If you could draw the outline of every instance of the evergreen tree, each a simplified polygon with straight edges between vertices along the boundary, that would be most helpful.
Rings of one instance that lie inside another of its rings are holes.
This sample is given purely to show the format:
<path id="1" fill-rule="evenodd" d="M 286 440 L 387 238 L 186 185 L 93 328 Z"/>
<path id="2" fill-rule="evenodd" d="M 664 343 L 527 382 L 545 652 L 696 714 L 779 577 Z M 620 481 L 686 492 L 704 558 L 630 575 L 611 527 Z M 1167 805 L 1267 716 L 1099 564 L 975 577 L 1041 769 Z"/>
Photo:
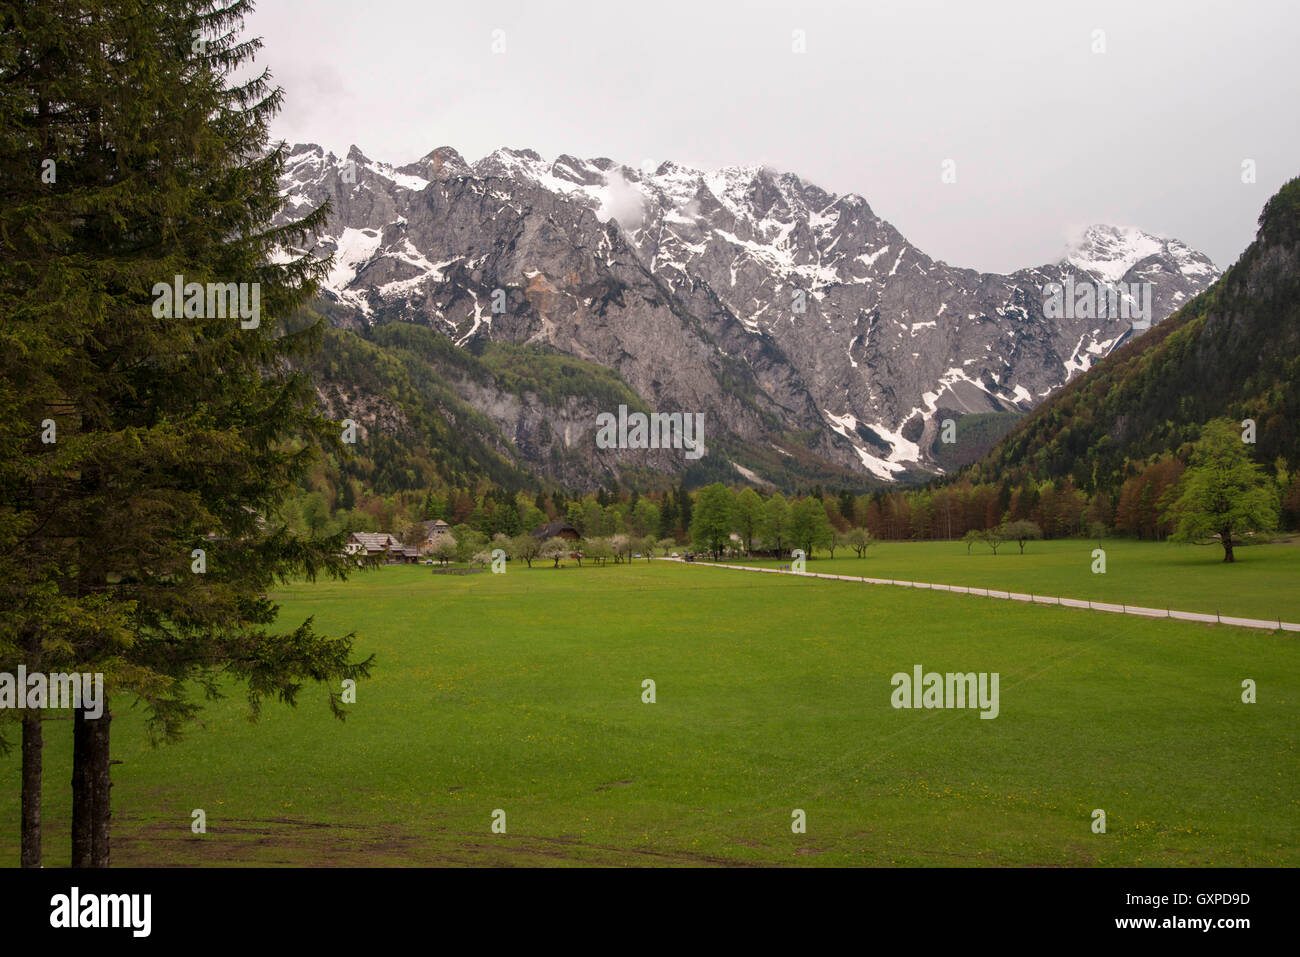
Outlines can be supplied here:
<path id="1" fill-rule="evenodd" d="M 997 500 L 997 511 L 999 516 L 1005 516 L 1010 505 L 1012 495 L 1012 491 L 1009 482 L 1004 480 L 999 489 Z"/>
<path id="2" fill-rule="evenodd" d="M 854 496 L 852 492 L 848 490 L 844 490 L 839 493 L 838 500 L 838 506 L 840 514 L 851 524 L 854 524 L 855 517 L 854 510 Z"/>
<path id="3" fill-rule="evenodd" d="M 238 37 L 249 2 L 103 0 L 50 13 L 39 3 L 9 4 L 0 50 L 3 122 L 0 126 L 0 312 L 5 318 L 0 363 L 0 549 L 24 574 L 5 578 L 9 602 L 33 615 L 6 620 L 4 642 L 64 656 L 79 670 L 105 674 L 106 696 L 135 695 L 155 736 L 171 739 L 198 710 L 190 686 L 215 694 L 221 677 L 244 682 L 252 715 L 268 695 L 292 704 L 307 679 L 329 685 L 368 673 L 369 661 L 352 661 L 352 639 L 318 636 L 309 621 L 279 632 L 268 587 L 291 574 L 346 573 L 338 538 L 301 540 L 273 519 L 281 502 L 299 486 L 323 446 L 342 454 L 338 427 L 318 415 L 312 385 L 300 369 L 320 337 L 314 324 L 294 317 L 329 265 L 301 252 L 324 221 L 324 207 L 293 224 L 275 227 L 284 148 L 266 149 L 267 126 L 282 97 L 265 72 L 234 84 L 260 45 Z M 101 718 L 74 713 L 72 863 L 77 867 L 109 865 L 110 709 Z M 37 440 L 46 420 L 56 429 L 55 442 Z M 175 276 L 182 276 L 183 301 L 172 301 Z M 339 697 L 331 690 L 328 703 L 340 717 Z"/>
<path id="4" fill-rule="evenodd" d="M 675 535 L 679 516 L 672 488 L 670 486 L 664 494 L 660 508 L 660 525 L 662 534 L 666 536 Z"/>
<path id="5" fill-rule="evenodd" d="M 351 480 L 345 473 L 340 476 L 339 482 L 338 495 L 336 501 L 336 509 L 347 512 L 355 508 L 355 496 Z"/>
<path id="6" fill-rule="evenodd" d="M 574 501 L 569 503 L 564 514 L 565 520 L 576 529 L 582 536 L 592 536 L 599 533 L 599 528 L 589 529 L 586 526 L 584 511 L 580 502 Z"/>
<path id="7" fill-rule="evenodd" d="M 512 538 L 517 535 L 523 530 L 517 505 L 504 490 L 499 492 L 494 516 L 494 533 L 500 533 Z"/>

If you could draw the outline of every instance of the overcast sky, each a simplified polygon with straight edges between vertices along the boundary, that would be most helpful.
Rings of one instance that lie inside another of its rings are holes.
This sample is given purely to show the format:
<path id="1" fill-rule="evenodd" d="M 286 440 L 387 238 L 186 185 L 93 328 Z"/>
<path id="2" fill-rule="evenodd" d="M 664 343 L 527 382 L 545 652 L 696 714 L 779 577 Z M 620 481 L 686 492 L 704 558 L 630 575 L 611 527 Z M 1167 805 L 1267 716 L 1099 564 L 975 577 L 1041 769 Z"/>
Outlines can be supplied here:
<path id="1" fill-rule="evenodd" d="M 955 265 L 1000 272 L 1057 260 L 1068 237 L 1092 222 L 1130 225 L 1182 239 L 1226 268 L 1253 237 L 1260 207 L 1284 181 L 1300 173 L 1296 51 L 1300 28 L 1297 0 L 1089 2 L 774 2 L 730 0 L 547 3 L 540 0 L 262 0 L 245 27 L 266 42 L 259 59 L 286 90 L 285 107 L 272 131 L 275 138 L 315 142 L 341 155 L 355 142 L 369 157 L 402 165 L 446 144 L 473 161 L 501 146 L 533 148 L 549 160 L 561 153 L 609 157 L 632 166 L 669 159 L 706 168 L 764 163 L 837 193 L 857 192 L 924 252 Z M 1254 161 L 1257 181 L 1243 184 L 1242 163 Z M 943 183 L 944 160 L 952 160 L 956 183 Z M 796 53 L 798 30 L 807 52 Z"/>

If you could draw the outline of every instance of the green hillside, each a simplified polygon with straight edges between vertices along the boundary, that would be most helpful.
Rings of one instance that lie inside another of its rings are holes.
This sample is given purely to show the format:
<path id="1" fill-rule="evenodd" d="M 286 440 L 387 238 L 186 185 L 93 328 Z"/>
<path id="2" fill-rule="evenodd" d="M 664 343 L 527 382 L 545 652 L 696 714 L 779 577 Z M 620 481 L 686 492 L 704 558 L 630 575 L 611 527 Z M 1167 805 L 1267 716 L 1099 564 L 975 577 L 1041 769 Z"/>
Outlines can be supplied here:
<path id="1" fill-rule="evenodd" d="M 1174 315 L 1127 344 L 1042 404 L 966 474 L 975 481 L 1072 478 L 1079 488 L 1115 490 L 1132 471 L 1131 465 L 1164 453 L 1179 454 L 1208 420 L 1221 416 L 1256 420 L 1256 459 L 1270 467 L 1282 459 L 1288 471 L 1300 466 L 1300 179 L 1292 179 L 1267 203 L 1260 217 L 1257 238 L 1218 282 Z"/>

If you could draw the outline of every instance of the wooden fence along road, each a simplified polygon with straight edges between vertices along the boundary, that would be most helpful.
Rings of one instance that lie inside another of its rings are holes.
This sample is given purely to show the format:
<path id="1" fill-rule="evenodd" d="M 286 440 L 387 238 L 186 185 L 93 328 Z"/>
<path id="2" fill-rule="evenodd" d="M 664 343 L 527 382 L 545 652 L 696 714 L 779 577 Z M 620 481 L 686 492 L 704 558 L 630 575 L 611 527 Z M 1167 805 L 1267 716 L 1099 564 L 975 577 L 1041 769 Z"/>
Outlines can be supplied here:
<path id="1" fill-rule="evenodd" d="M 1271 630 L 1300 631 L 1300 623 L 1237 617 L 1126 605 L 1058 597 L 1027 594 L 983 588 L 810 572 L 800 573 L 778 569 L 736 565 L 696 560 L 695 565 L 736 570 L 827 579 L 933 590 L 1034 603 L 1156 618 L 1167 618 L 1211 624 L 1220 624 Z M 682 562 L 682 559 L 659 559 Z"/>

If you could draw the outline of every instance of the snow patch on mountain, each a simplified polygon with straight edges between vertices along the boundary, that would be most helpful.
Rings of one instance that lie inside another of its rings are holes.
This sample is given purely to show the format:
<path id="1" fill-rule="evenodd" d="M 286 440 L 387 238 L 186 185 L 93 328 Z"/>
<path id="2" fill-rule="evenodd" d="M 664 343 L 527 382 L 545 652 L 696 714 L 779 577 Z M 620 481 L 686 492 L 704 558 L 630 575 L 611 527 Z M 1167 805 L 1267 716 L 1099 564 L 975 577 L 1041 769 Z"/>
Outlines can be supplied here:
<path id="1" fill-rule="evenodd" d="M 1184 275 L 1202 277 L 1217 276 L 1217 268 L 1206 258 L 1181 242 L 1151 234 L 1135 227 L 1097 224 L 1087 227 L 1069 247 L 1063 262 L 1108 282 L 1115 283 L 1125 279 L 1130 271 L 1145 259 L 1154 256 L 1162 256 L 1176 264 Z"/>
<path id="2" fill-rule="evenodd" d="M 838 437 L 821 451 L 884 481 L 926 465 L 940 409 L 962 412 L 1025 411 L 1075 375 L 1085 371 L 1131 334 L 1127 321 L 1045 318 L 1043 288 L 1070 275 L 1110 282 L 1150 282 L 1155 290 L 1153 317 L 1158 322 L 1218 277 L 1215 264 L 1183 243 L 1130 227 L 1090 226 L 1058 262 L 1003 276 L 976 273 L 929 259 L 855 194 L 838 196 L 759 164 L 704 170 L 669 161 L 637 170 L 605 158 L 558 157 L 550 162 L 528 149 L 498 149 L 472 164 L 444 146 L 401 168 L 370 159 L 355 146 L 342 159 L 311 143 L 289 150 L 280 189 L 288 204 L 284 219 L 296 219 L 329 197 L 335 209 L 316 253 L 336 256 L 324 287 L 368 322 L 424 318 L 465 345 L 483 335 L 551 344 L 580 357 L 602 362 L 670 396 L 709 387 L 681 379 L 708 350 L 753 369 L 769 403 L 799 432 L 821 427 Z M 695 346 L 659 338 L 653 348 L 638 338 L 650 305 L 621 293 L 647 273 L 675 314 L 707 322 L 709 337 Z M 512 311 L 494 325 L 491 304 L 495 288 L 512 290 Z"/>

